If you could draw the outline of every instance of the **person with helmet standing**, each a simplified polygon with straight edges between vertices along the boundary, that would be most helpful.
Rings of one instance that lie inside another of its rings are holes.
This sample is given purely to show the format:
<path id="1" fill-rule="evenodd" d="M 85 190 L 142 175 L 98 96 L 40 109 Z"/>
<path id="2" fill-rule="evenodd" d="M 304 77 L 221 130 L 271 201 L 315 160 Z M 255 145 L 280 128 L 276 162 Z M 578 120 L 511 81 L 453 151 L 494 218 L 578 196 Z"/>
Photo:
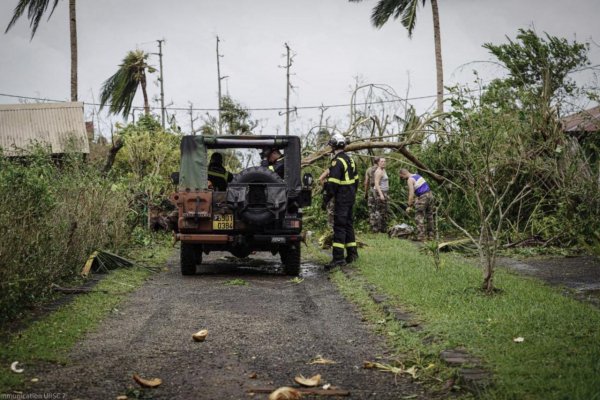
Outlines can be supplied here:
<path id="1" fill-rule="evenodd" d="M 283 179 L 285 175 L 284 162 L 284 155 L 282 155 L 279 149 L 275 148 L 266 148 L 261 151 L 261 157 L 263 161 L 261 165 L 276 173 Z"/>
<path id="2" fill-rule="evenodd" d="M 336 133 L 331 138 L 328 144 L 332 147 L 333 155 L 329 170 L 322 207 L 325 211 L 330 200 L 335 199 L 334 218 L 334 233 L 333 240 L 332 261 L 324 267 L 329 269 L 355 261 L 358 257 L 357 247 L 353 224 L 353 211 L 358 183 L 358 173 L 354 162 L 344 151 L 346 140 L 341 134 Z M 347 253 L 344 259 L 344 249 Z"/>
<path id="3" fill-rule="evenodd" d="M 408 192 L 408 207 L 405 211 L 410 212 L 414 203 L 415 213 L 415 220 L 417 227 L 417 240 L 423 241 L 427 238 L 433 240 L 435 236 L 434 211 L 434 197 L 429 185 L 422 176 L 416 174 L 412 174 L 406 169 L 402 168 L 400 171 L 400 178 L 407 180 Z"/>

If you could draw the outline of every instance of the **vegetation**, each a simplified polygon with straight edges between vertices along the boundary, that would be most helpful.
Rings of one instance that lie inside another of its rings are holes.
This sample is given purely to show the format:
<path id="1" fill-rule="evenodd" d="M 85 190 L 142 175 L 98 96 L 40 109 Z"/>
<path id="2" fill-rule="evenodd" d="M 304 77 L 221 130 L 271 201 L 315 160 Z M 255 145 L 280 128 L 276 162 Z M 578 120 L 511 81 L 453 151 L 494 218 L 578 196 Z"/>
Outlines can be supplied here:
<path id="1" fill-rule="evenodd" d="M 398 353 L 398 357 L 406 367 L 417 366 L 417 374 L 427 382 L 432 375 L 444 382 L 456 373 L 443 365 L 438 356 L 442 350 L 464 347 L 473 355 L 479 357 L 493 373 L 494 385 L 482 396 L 487 398 L 510 399 L 514 398 L 577 399 L 592 399 L 600 390 L 600 384 L 596 378 L 600 372 L 600 334 L 597 327 L 600 322 L 600 315 L 593 307 L 565 297 L 555 290 L 534 280 L 512 275 L 504 271 L 498 271 L 496 279 L 500 292 L 492 297 L 486 296 L 474 289 L 479 279 L 479 274 L 476 268 L 463 258 L 441 254 L 441 269 L 437 269 L 430 257 L 422 254 L 415 245 L 408 242 L 369 235 L 361 237 L 368 245 L 362 252 L 357 267 L 368 283 L 376 286 L 378 292 L 388 296 L 390 304 L 412 313 L 424 329 L 415 332 L 404 328 L 397 322 L 385 318 L 379 307 L 373 303 L 357 280 L 349 280 L 341 273 L 334 274 L 334 280 L 340 285 L 342 292 L 358 303 L 380 332 L 385 335 Z M 524 337 L 522 344 L 512 340 L 518 337 Z"/>
<path id="2" fill-rule="evenodd" d="M 144 101 L 144 110 L 146 115 L 150 115 L 150 110 L 146 86 L 147 86 L 147 73 L 154 73 L 156 70 L 151 66 L 147 62 L 149 55 L 141 50 L 135 50 L 127 53 L 116 73 L 105 81 L 102 88 L 100 98 L 100 109 L 108 105 L 110 113 L 115 114 L 121 113 L 126 118 L 129 114 L 138 88 L 141 87 Z"/>
<path id="3" fill-rule="evenodd" d="M 373 9 L 371 17 L 371 21 L 375 27 L 380 28 L 387 23 L 390 17 L 396 19 L 401 18 L 401 23 L 408 31 L 409 37 L 411 37 L 416 24 L 417 10 L 421 1 L 424 7 L 426 0 L 379 0 L 377 5 Z M 430 0 L 432 9 L 434 34 L 437 83 L 437 113 L 443 113 L 443 93 L 444 89 L 443 78 L 443 72 L 441 46 L 441 38 L 438 5 L 437 0 Z M 363 0 L 349 0 L 352 2 L 358 2 Z"/>

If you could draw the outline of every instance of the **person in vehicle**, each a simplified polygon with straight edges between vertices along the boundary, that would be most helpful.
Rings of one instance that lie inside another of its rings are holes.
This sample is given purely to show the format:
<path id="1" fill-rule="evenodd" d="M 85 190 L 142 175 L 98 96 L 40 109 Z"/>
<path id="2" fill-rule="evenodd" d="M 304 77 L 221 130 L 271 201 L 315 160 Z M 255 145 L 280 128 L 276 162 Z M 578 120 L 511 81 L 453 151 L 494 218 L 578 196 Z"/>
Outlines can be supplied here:
<path id="1" fill-rule="evenodd" d="M 221 153 L 216 152 L 212 154 L 208 168 L 208 179 L 212 184 L 213 190 L 220 191 L 226 191 L 228 183 L 232 181 L 233 177 L 231 173 L 227 171 L 223 165 L 223 157 Z"/>
<path id="2" fill-rule="evenodd" d="M 263 160 L 261 165 L 266 167 L 270 170 L 276 173 L 283 179 L 285 174 L 284 165 L 284 155 L 282 155 L 279 149 L 275 148 L 266 148 L 261 151 L 261 157 Z"/>

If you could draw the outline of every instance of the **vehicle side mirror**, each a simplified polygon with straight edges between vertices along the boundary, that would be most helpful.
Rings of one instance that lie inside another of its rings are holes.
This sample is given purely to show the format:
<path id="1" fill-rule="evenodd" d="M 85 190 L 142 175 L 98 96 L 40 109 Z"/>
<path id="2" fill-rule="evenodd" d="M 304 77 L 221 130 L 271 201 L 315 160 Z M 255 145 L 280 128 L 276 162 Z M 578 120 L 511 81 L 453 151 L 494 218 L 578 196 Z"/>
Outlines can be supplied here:
<path id="1" fill-rule="evenodd" d="M 303 176 L 303 186 L 306 187 L 312 187 L 314 183 L 314 179 L 311 173 L 305 173 Z"/>
<path id="2" fill-rule="evenodd" d="M 179 183 L 179 172 L 173 172 L 170 176 L 171 181 L 174 185 L 178 185 Z"/>

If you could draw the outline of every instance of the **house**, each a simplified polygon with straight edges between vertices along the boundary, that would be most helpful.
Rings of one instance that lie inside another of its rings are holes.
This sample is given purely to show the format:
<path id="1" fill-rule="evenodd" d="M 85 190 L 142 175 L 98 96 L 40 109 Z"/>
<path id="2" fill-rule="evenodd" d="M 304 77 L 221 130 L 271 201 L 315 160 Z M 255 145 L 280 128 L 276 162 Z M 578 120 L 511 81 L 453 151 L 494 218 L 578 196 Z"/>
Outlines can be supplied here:
<path id="1" fill-rule="evenodd" d="M 12 157 L 26 155 L 32 146 L 37 145 L 47 148 L 54 156 L 70 152 L 89 154 L 89 146 L 84 119 L 83 102 L 66 102 L 64 103 L 45 103 L 0 105 L 0 146 L 4 156 Z"/>
<path id="2" fill-rule="evenodd" d="M 600 132 L 600 106 L 596 106 L 596 107 L 573 114 L 563 118 L 562 121 L 564 131 L 580 140 L 587 135 Z"/>

